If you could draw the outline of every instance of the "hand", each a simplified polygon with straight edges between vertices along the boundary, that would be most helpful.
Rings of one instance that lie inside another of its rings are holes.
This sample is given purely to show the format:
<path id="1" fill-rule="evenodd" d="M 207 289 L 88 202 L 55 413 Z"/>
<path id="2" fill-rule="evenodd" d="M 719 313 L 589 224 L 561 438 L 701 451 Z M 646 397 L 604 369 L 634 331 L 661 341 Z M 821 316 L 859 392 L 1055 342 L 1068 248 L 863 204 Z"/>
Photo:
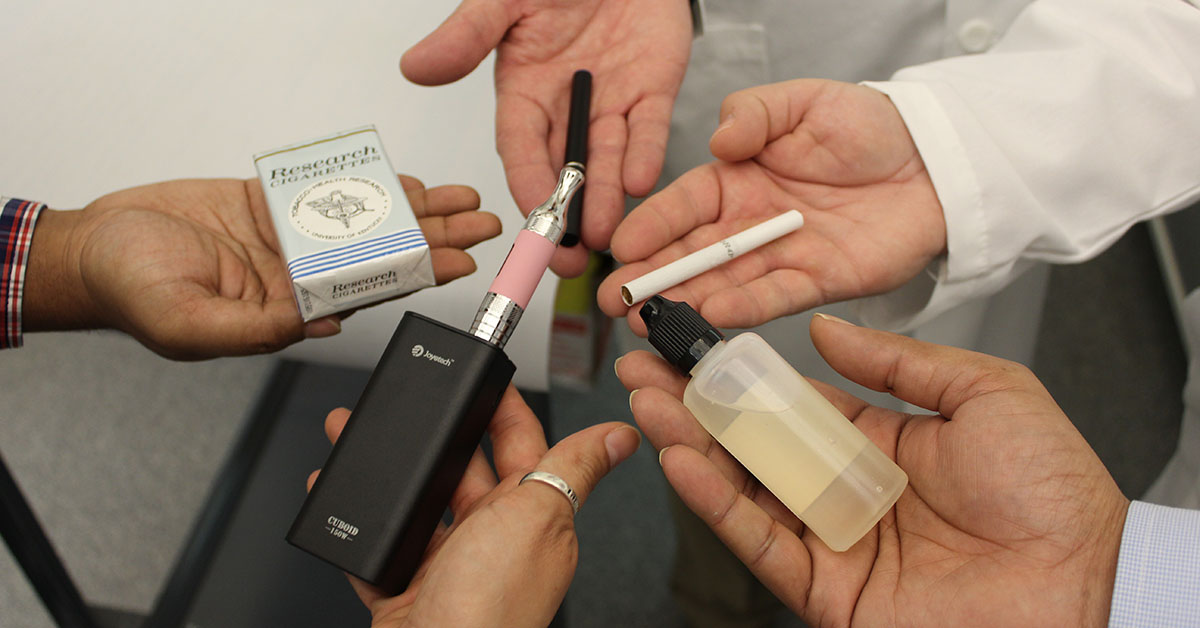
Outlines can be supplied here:
<path id="1" fill-rule="evenodd" d="M 1024 367 L 1000 359 L 815 317 L 810 327 L 815 345 L 832 367 L 852 381 L 940 413 L 936 415 L 906 415 L 869 405 L 832 387 L 813 383 L 910 477 L 910 485 L 877 527 L 848 551 L 838 554 L 827 548 L 705 432 L 679 401 L 686 381 L 649 352 L 635 352 L 621 359 L 617 370 L 626 387 L 634 390 L 631 409 L 649 441 L 658 449 L 665 475 L 682 499 L 783 602 L 813 625 L 858 625 L 963 626 L 967 625 L 1060 626 L 1104 625 L 1107 620 L 1127 503 L 1106 469 L 1036 378 Z"/>
<path id="2" fill-rule="evenodd" d="M 151 349 L 171 359 L 198 359 L 274 351 L 303 338 L 329 336 L 341 330 L 338 315 L 302 323 L 258 180 L 216 179 L 171 181 L 120 191 L 96 200 L 81 211 L 44 211 L 35 229 L 27 277 L 23 312 L 27 330 L 111 327 L 125 331 Z M 475 271 L 474 261 L 462 250 L 498 234 L 501 226 L 496 216 L 477 211 L 479 196 L 467 186 L 448 186 L 426 190 L 416 178 L 399 177 L 430 246 L 435 277 L 439 285 Z"/>
<path id="3" fill-rule="evenodd" d="M 535 481 L 517 486 L 524 474 L 535 469 L 554 473 L 566 481 L 583 503 L 602 477 L 637 450 L 641 436 L 629 425 L 613 422 L 592 426 L 562 440 L 548 451 L 541 425 L 514 388 L 509 386 L 489 426 L 496 469 L 494 475 L 481 451 L 477 450 L 449 504 L 455 520 L 448 528 L 440 527 L 407 591 L 391 598 L 362 581 L 350 576 L 352 586 L 373 614 L 372 628 L 397 628 L 409 626 L 468 626 L 543 627 L 549 624 L 562 601 L 576 568 L 578 549 L 572 509 L 566 497 L 553 488 Z M 340 408 L 329 414 L 324 425 L 331 442 L 336 440 L 351 413 Z M 309 489 L 317 477 L 316 471 L 309 477 Z"/>
<path id="4" fill-rule="evenodd" d="M 722 123 L 709 142 L 714 155 L 722 160 L 693 169 L 630 213 L 613 235 L 612 253 L 625 266 L 612 273 L 599 287 L 598 302 L 605 313 L 616 318 L 629 310 L 620 299 L 619 286 L 634 278 L 785 211 L 798 208 L 806 218 L 803 228 L 694 278 L 664 293 L 668 299 L 689 301 L 710 322 L 720 327 L 748 327 L 829 302 L 880 293 L 898 287 L 914 276 L 947 247 L 942 210 L 928 173 L 898 112 L 885 95 L 864 86 L 821 80 L 798 80 L 739 91 L 727 97 L 722 106 Z M 630 327 L 644 336 L 644 326 L 633 307 L 629 320 Z"/>
<path id="5" fill-rule="evenodd" d="M 406 78 L 423 85 L 441 85 L 466 76 L 494 48 L 498 51 L 495 64 L 497 145 L 513 197 L 525 215 L 548 197 L 555 186 L 565 150 L 570 84 L 574 71 L 588 68 L 594 76 L 582 233 L 583 247 L 559 248 L 551 267 L 564 277 L 578 275 L 586 266 L 587 250 L 607 250 L 614 229 L 624 214 L 624 194 L 642 196 L 649 193 L 661 172 L 673 103 L 687 66 L 692 34 L 689 7 L 684 0 L 633 2 L 611 0 L 466 0 L 438 29 L 406 52 L 400 63 Z"/>

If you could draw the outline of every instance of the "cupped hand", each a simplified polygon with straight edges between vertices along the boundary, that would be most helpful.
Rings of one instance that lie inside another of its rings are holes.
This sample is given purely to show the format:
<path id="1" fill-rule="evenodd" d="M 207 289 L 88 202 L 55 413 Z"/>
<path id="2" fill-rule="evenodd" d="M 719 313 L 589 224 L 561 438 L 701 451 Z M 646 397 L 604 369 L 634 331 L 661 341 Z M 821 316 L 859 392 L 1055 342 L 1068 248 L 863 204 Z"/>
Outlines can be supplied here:
<path id="1" fill-rule="evenodd" d="M 589 69 L 594 76 L 582 231 L 583 247 L 560 248 L 551 265 L 560 274 L 573 277 L 586 267 L 587 250 L 607 250 L 614 229 L 624 214 L 624 195 L 642 196 L 649 193 L 661 172 L 673 104 L 687 65 L 692 33 L 688 4 L 682 1 L 629 2 L 614 0 L 467 0 L 436 30 L 405 53 L 400 64 L 406 78 L 423 85 L 445 84 L 466 76 L 493 48 L 498 52 L 495 64 L 497 146 L 516 205 L 526 214 L 549 197 L 556 183 L 565 148 L 571 78 L 577 69 Z"/>
<path id="2" fill-rule="evenodd" d="M 679 400 L 686 382 L 657 357 L 643 351 L 620 359 L 617 370 L 626 387 L 635 390 L 630 406 L 648 440 L 658 449 L 665 475 L 680 497 L 781 600 L 813 626 L 884 625 L 919 626 L 1068 626 L 1106 624 L 1127 502 L 1099 459 L 1035 377 L 1025 367 L 995 358 L 816 317 L 810 325 L 814 344 L 831 366 L 850 380 L 936 412 L 932 415 L 907 415 L 869 405 L 833 387 L 819 385 L 820 391 L 909 475 L 910 485 L 874 530 L 843 554 L 830 550 L 735 461 L 693 418 Z"/>
<path id="3" fill-rule="evenodd" d="M 549 471 L 565 480 L 583 504 L 600 479 L 637 449 L 641 436 L 630 425 L 614 422 L 595 425 L 565 438 L 548 451 L 541 425 L 515 389 L 509 386 L 488 428 L 493 446 L 495 473 L 481 451 L 477 450 L 451 500 L 452 524 L 439 529 L 407 590 L 394 598 L 351 576 L 351 584 L 373 615 L 372 628 L 463 626 L 546 627 L 562 601 L 575 570 L 578 554 L 573 510 L 565 495 L 540 482 L 517 483 L 529 470 Z M 351 413 L 340 408 L 328 414 L 325 426 L 330 440 L 335 442 Z M 309 478 L 310 489 L 317 476 L 316 471 Z"/>
<path id="4" fill-rule="evenodd" d="M 598 301 L 605 314 L 616 317 L 633 312 L 621 301 L 620 286 L 636 277 L 790 209 L 799 209 L 806 220 L 802 228 L 664 292 L 666 298 L 689 301 L 707 320 L 720 327 L 750 327 L 829 302 L 875 294 L 901 286 L 946 249 L 946 238 L 941 206 L 923 162 L 900 115 L 885 95 L 868 87 L 825 80 L 798 80 L 742 90 L 727 97 L 722 106 L 722 121 L 709 144 L 718 161 L 695 168 L 640 205 L 618 227 L 612 239 L 612 254 L 625 265 L 610 275 L 599 288 Z M 637 315 L 629 315 L 629 326 L 644 336 L 644 325 Z"/>
<path id="5" fill-rule="evenodd" d="M 104 196 L 77 212 L 44 212 L 35 231 L 25 305 L 27 330 L 111 327 L 125 331 L 154 351 L 174 359 L 196 359 L 274 351 L 303 338 L 333 335 L 340 330 L 339 317 L 333 316 L 304 323 L 300 318 L 262 191 L 257 180 L 217 179 L 171 181 L 124 190 Z M 427 190 L 417 179 L 401 175 L 401 181 L 431 249 L 435 277 L 439 285 L 475 271 L 474 262 L 464 249 L 498 234 L 501 226 L 496 216 L 478 211 L 479 196 L 467 186 L 446 186 Z"/>

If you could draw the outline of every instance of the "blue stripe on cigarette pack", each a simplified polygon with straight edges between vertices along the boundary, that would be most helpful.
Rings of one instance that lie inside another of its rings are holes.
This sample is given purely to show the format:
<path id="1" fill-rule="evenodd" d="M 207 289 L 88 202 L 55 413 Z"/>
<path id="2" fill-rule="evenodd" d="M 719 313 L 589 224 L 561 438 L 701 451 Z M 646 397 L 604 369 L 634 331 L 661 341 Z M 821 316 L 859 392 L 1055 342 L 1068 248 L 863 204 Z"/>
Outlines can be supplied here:
<path id="1" fill-rule="evenodd" d="M 325 250 L 319 253 L 297 258 L 291 261 L 288 266 L 288 271 L 293 280 L 362 262 L 368 260 L 427 245 L 420 229 L 410 229 L 393 233 L 386 236 L 332 249 Z"/>

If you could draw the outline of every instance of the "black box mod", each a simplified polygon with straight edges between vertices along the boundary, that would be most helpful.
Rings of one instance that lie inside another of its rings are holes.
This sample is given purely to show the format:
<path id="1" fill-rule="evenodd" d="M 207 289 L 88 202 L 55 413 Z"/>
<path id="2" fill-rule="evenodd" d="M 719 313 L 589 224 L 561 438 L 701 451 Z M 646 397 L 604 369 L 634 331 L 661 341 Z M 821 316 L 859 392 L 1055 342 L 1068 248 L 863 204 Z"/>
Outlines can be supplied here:
<path id="1" fill-rule="evenodd" d="M 516 368 L 501 349 L 475 336 L 415 313 L 406 312 L 370 378 L 346 426 L 287 535 L 288 542 L 364 580 L 394 593 L 405 588 L 418 566 L 429 541 Z"/>

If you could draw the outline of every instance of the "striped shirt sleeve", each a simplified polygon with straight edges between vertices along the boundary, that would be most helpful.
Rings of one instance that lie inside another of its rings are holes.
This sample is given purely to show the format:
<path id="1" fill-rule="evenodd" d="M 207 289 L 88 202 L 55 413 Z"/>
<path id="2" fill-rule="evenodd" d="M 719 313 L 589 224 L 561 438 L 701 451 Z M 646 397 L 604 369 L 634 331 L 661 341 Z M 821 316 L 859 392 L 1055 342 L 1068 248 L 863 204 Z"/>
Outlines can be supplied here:
<path id="1" fill-rule="evenodd" d="M 21 315 L 25 272 L 35 223 L 45 205 L 13 198 L 0 197 L 0 246 L 4 248 L 0 260 L 0 296 L 3 300 L 3 330 L 0 334 L 0 349 L 22 346 L 22 328 Z"/>
<path id="2" fill-rule="evenodd" d="M 1200 510 L 1180 509 L 1133 501 L 1129 508 L 1122 537 L 1109 621 L 1110 628 L 1143 627 L 1169 627 L 1200 626 Z"/>

